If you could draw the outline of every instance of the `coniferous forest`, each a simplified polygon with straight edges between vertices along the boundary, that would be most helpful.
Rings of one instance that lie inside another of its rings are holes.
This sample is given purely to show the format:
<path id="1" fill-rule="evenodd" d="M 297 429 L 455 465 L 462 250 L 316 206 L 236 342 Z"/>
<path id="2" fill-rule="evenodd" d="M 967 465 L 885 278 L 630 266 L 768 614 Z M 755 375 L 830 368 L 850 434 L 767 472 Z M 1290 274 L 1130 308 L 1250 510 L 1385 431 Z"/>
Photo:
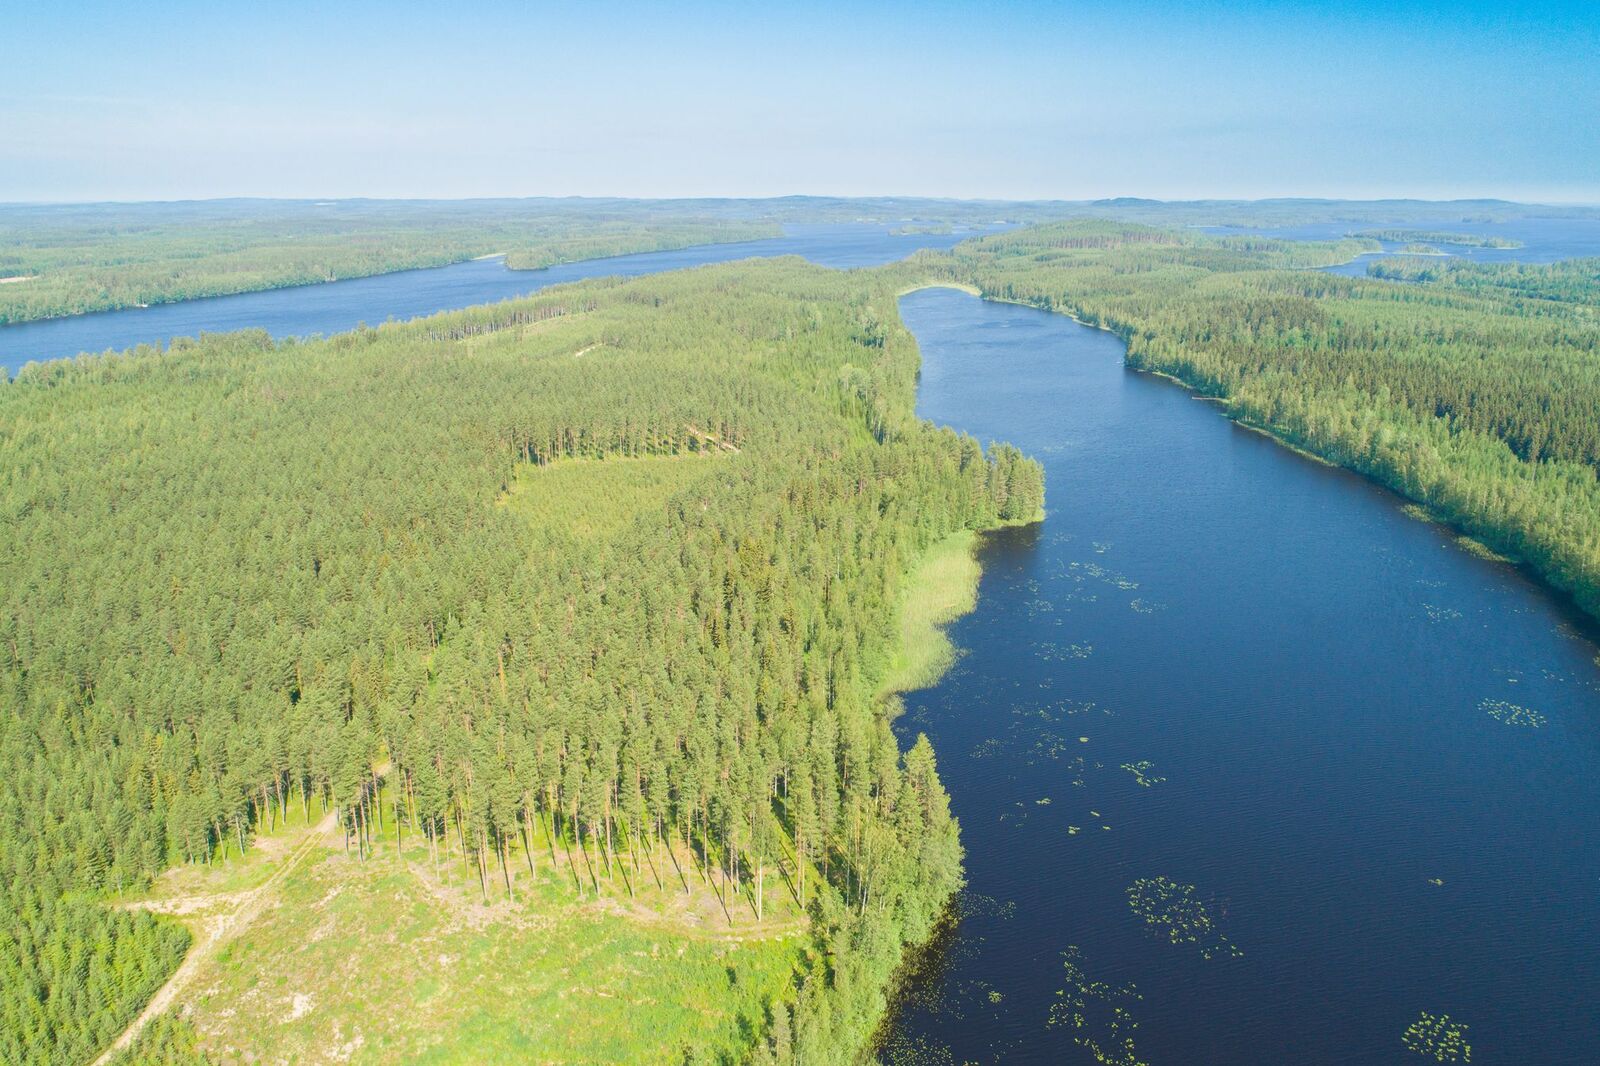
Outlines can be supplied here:
<path id="1" fill-rule="evenodd" d="M 930 427 L 911 416 L 918 357 L 884 277 L 873 281 L 784 260 L 552 290 L 538 297 L 300 344 L 245 331 L 121 355 L 31 366 L 0 390 L 0 474 L 8 535 L 0 549 L 5 717 L 0 734 L 0 854 L 5 864 L 0 1060 L 48 1063 L 84 1062 L 124 1025 L 182 955 L 187 938 L 173 925 L 109 904 L 172 864 L 207 863 L 250 848 L 255 836 L 313 802 L 333 807 L 358 858 L 379 832 L 407 834 L 474 870 L 482 897 L 514 894 L 530 833 L 561 841 L 606 868 L 676 846 L 762 902 L 782 872 L 796 886 L 816 943 L 783 1010 L 781 1057 L 829 1061 L 865 1044 L 904 945 L 923 939 L 960 879 L 961 849 L 927 741 L 899 750 L 879 688 L 893 651 L 898 588 L 922 551 L 947 534 L 1038 516 L 1042 470 L 1020 454 Z M 593 500 L 546 500 L 538 523 L 508 503 L 540 469 L 677 456 L 705 471 L 610 537 L 568 531 Z"/>
<path id="2" fill-rule="evenodd" d="M 966 241 L 949 256 L 922 255 L 916 267 L 977 285 L 986 296 L 1053 309 L 1114 330 L 1127 341 L 1129 366 L 1169 374 L 1205 395 L 1225 400 L 1230 414 L 1317 455 L 1376 479 L 1504 555 L 1524 562 L 1591 614 L 1600 616 L 1600 330 L 1595 317 L 1600 281 L 1592 259 L 1542 266 L 1382 259 L 1369 266 L 1370 278 L 1352 278 L 1305 269 L 1346 261 L 1369 247 L 1358 239 L 1322 244 L 1204 236 L 1109 222 L 1080 222 Z"/>
<path id="3" fill-rule="evenodd" d="M 1 1060 L 87 1062 L 138 1013 L 190 946 L 183 926 L 118 903 L 169 868 L 235 860 L 296 816 L 332 810 L 351 861 L 367 862 L 383 838 L 424 843 L 432 862 L 467 870 L 477 898 L 513 900 L 563 850 L 577 899 L 633 892 L 632 873 L 686 857 L 709 886 L 747 898 L 756 917 L 782 891 L 808 916 L 804 960 L 748 1045 L 758 1061 L 848 1061 L 869 1044 L 907 946 L 924 941 L 962 879 L 960 839 L 926 738 L 902 751 L 889 728 L 902 587 L 922 556 L 950 534 L 1036 519 L 1043 509 L 1043 469 L 1018 451 L 931 427 L 912 415 L 919 356 L 895 309 L 895 292 L 929 280 L 976 285 L 985 296 L 1066 312 L 1124 337 L 1130 365 L 1175 376 L 1250 424 L 1392 487 L 1600 612 L 1600 387 L 1592 262 L 1532 266 L 1379 259 L 1361 279 L 1310 270 L 1371 249 L 1370 241 L 1295 243 L 1084 220 L 987 237 L 877 271 L 838 273 L 788 259 L 562 287 L 526 299 L 304 342 L 245 332 L 30 367 L 0 387 L 1 594 L 0 863 Z M 128 1062 L 198 1062 L 196 1034 L 170 1016 L 143 1032 Z"/>

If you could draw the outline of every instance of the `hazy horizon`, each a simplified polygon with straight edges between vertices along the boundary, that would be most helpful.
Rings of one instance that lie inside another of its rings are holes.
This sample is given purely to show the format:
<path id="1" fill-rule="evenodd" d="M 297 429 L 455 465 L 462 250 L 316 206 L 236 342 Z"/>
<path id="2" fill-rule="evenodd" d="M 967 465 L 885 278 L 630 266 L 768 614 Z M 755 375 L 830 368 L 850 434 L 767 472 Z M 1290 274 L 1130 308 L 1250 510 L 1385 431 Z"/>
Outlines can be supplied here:
<path id="1" fill-rule="evenodd" d="M 1344 5 L 1256 2 L 1128 5 L 931 3 L 765 10 L 710 3 L 688 11 L 612 2 L 566 11 L 499 3 L 437 14 L 359 2 L 334 9 L 297 3 L 258 13 L 177 1 L 134 10 L 94 0 L 69 10 L 39 5 L 10 17 L 11 60 L 0 74 L 0 201 L 55 203 L 233 198 L 754 197 L 805 194 L 1003 199 L 1497 198 L 1540 203 L 1600 203 L 1599 14 L 1586 5 L 1461 3 L 1445 13 L 1415 0 Z"/>
<path id="2" fill-rule="evenodd" d="M 1442 197 L 1402 196 L 1356 197 L 1307 195 L 1244 197 L 1220 196 L 1139 197 L 1135 196 L 1012 198 L 992 196 L 945 196 L 934 194 L 879 193 L 789 192 L 748 196 L 710 193 L 678 196 L 539 193 L 453 196 L 420 194 L 412 196 L 332 195 L 278 195 L 266 194 L 164 197 L 141 199 L 96 198 L 0 200 L 0 205 L 29 207 L 209 203 L 240 201 L 299 203 L 396 202 L 445 203 L 449 202 L 577 200 L 647 202 L 697 201 L 772 201 L 796 199 L 877 200 L 881 201 L 1089 205 L 1119 200 L 1141 200 L 1172 205 L 1197 204 L 1261 204 L 1279 202 L 1374 204 L 1378 203 L 1463 204 L 1500 202 L 1522 206 L 1569 208 L 1600 208 L 1600 200 L 1526 199 L 1496 195 Z"/>

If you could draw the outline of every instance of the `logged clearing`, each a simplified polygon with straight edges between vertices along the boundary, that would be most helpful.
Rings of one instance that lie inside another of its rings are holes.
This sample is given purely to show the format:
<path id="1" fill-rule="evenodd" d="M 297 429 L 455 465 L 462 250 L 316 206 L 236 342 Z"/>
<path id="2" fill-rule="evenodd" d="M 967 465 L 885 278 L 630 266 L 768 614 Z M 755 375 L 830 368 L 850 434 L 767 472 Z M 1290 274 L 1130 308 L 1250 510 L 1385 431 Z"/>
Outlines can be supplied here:
<path id="1" fill-rule="evenodd" d="M 590 460 L 562 460 L 545 465 L 525 464 L 501 499 L 501 504 L 539 528 L 561 528 L 581 539 L 604 539 L 619 533 L 639 517 L 665 506 L 666 501 L 711 472 L 715 451 L 668 456 Z"/>
<path id="2" fill-rule="evenodd" d="M 763 1026 L 768 1003 L 786 996 L 808 940 L 804 918 L 783 878 L 768 872 L 763 920 L 756 921 L 749 880 L 735 888 L 706 877 L 683 850 L 641 854 L 637 873 L 625 852 L 607 875 L 602 855 L 535 841 L 536 881 L 521 850 L 512 852 L 511 892 L 497 868 L 486 892 L 472 864 L 441 854 L 438 868 L 421 838 L 406 837 L 402 855 L 391 836 L 373 843 L 365 860 L 343 849 L 337 827 L 325 818 L 309 834 L 302 821 L 259 840 L 246 857 L 171 871 L 141 905 L 190 924 L 206 951 L 193 953 L 167 1005 L 194 1027 L 201 1047 L 217 1061 L 321 1063 L 659 1062 L 736 1060 Z M 250 900 L 249 920 L 215 936 L 219 918 L 235 913 Z"/>

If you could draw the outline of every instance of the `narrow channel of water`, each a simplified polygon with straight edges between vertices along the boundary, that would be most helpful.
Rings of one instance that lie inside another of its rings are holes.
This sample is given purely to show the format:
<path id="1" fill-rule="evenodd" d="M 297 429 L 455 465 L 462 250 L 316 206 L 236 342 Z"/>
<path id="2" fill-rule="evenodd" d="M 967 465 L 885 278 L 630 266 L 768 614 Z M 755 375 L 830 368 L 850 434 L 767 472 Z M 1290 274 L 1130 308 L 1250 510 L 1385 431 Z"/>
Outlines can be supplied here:
<path id="1" fill-rule="evenodd" d="M 0 326 L 0 373 L 12 373 L 28 362 L 163 343 L 175 337 L 194 337 L 202 333 L 264 328 L 274 337 L 328 335 L 391 319 L 400 320 L 526 295 L 552 285 L 603 276 L 635 276 L 747 258 L 795 255 L 835 269 L 877 266 L 902 259 L 920 249 L 946 249 L 980 231 L 965 229 L 946 234 L 895 233 L 880 224 L 787 225 L 784 237 L 580 261 L 537 271 L 509 271 L 501 258 L 476 260 L 439 268 L 403 271 L 369 277 Z"/>
<path id="2" fill-rule="evenodd" d="M 1056 315 L 927 289 L 900 303 L 924 353 L 919 413 L 980 437 L 1012 441 L 1047 464 L 1049 516 L 1042 525 L 987 536 L 979 607 L 951 630 L 964 656 L 937 687 L 909 695 L 900 735 L 930 734 L 964 834 L 969 882 L 957 925 L 908 987 L 884 1054 L 889 1061 L 1093 1064 L 1095 1057 L 1050 1017 L 1071 987 L 1062 953 L 1075 948 L 1082 981 L 1104 983 L 1085 1008 L 1092 1030 L 1109 1043 L 1119 1007 L 1139 1062 L 1157 1066 L 1425 1063 L 1401 1042 L 1423 1010 L 1465 1024 L 1475 1066 L 1588 1066 L 1600 1050 L 1600 652 L 1586 620 L 1514 569 L 1469 555 L 1446 530 L 1406 517 L 1397 498 L 1351 474 L 1310 461 L 1234 424 L 1172 383 L 1126 370 L 1119 340 Z M 1134 913 L 1129 888 L 1161 894 L 1161 878 L 1193 890 L 1211 924 L 1183 921 L 1179 944 Z"/>

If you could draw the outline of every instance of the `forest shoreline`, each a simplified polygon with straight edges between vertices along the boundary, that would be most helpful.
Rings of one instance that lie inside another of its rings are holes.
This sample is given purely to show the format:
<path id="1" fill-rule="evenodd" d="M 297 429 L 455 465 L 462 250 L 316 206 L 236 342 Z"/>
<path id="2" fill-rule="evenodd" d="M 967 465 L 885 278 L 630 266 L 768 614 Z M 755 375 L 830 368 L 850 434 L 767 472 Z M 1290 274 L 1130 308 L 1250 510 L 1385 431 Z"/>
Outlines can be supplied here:
<path id="1" fill-rule="evenodd" d="M 1312 462 L 1351 473 L 1394 496 L 1398 505 L 1417 508 L 1428 516 L 1427 521 L 1442 526 L 1455 535 L 1462 549 L 1490 561 L 1513 567 L 1566 604 L 1596 631 L 1600 631 L 1600 604 L 1590 607 L 1581 590 L 1566 587 L 1510 546 L 1496 543 L 1495 531 L 1477 528 L 1464 522 L 1435 505 L 1411 495 L 1378 474 L 1344 462 L 1338 456 L 1320 453 L 1312 442 L 1296 438 L 1282 427 L 1252 419 L 1238 409 L 1232 396 L 1208 394 L 1200 383 L 1184 377 L 1182 371 L 1135 364 L 1126 345 L 1126 336 L 1120 329 L 1088 323 L 1065 309 L 1039 308 L 1118 335 L 1124 342 L 1124 367 L 1133 372 L 1160 378 L 1190 393 L 1194 398 L 1216 404 L 1220 414 L 1241 429 L 1264 436 L 1291 453 Z M 993 302 L 1037 307 L 1024 301 L 994 298 Z M 1423 520 L 1412 513 L 1413 520 Z"/>
<path id="2" fill-rule="evenodd" d="M 1600 619 L 1600 584 L 1591 550 L 1554 532 L 1568 517 L 1559 490 L 1561 471 L 1506 463 L 1520 459 L 1511 442 L 1483 432 L 1440 437 L 1434 424 L 1410 419 L 1404 411 L 1368 411 L 1389 431 L 1382 448 L 1333 428 L 1325 430 L 1305 422 L 1306 412 L 1272 407 L 1283 400 L 1281 394 L 1243 392 L 1230 375 L 1238 371 L 1224 356 L 1193 345 L 1171 350 L 1172 335 L 1155 332 L 1154 316 L 1162 309 L 1182 308 L 1181 302 L 1159 292 L 1148 313 L 1131 312 L 1113 302 L 1128 295 L 1092 273 L 1088 288 L 1056 289 L 1036 263 L 1008 255 L 1007 242 L 979 241 L 959 245 L 944 262 L 931 257 L 922 264 L 968 285 L 981 281 L 982 297 L 1047 310 L 1117 334 L 1125 345 L 1124 363 L 1129 369 L 1166 374 L 1197 395 L 1217 400 L 1234 423 L 1267 431 L 1279 443 L 1357 474 L 1408 501 L 1424 505 L 1443 524 L 1503 557 L 1515 559 L 1540 585 L 1571 601 L 1590 626 Z M 1331 245 L 1320 249 L 1289 248 L 1276 260 L 1261 262 L 1259 256 L 1207 266 L 1210 277 L 1254 275 L 1262 266 L 1287 272 L 1285 278 L 1337 264 L 1346 249 Z M 1092 272 L 1118 257 L 1129 258 L 1151 231 L 1135 227 L 1112 234 L 1090 233 L 1092 226 L 1062 227 L 1091 254 L 1064 265 Z M 1513 521 L 1484 510 L 1477 496 L 1486 491 L 1515 500 L 1530 515 Z M 1409 454 L 1396 441 L 1433 456 L 1422 469 L 1407 465 Z M 1466 475 L 1472 462 L 1497 469 L 1487 481 Z M 1182 244 L 1166 246 L 1174 264 L 1183 259 Z"/>

